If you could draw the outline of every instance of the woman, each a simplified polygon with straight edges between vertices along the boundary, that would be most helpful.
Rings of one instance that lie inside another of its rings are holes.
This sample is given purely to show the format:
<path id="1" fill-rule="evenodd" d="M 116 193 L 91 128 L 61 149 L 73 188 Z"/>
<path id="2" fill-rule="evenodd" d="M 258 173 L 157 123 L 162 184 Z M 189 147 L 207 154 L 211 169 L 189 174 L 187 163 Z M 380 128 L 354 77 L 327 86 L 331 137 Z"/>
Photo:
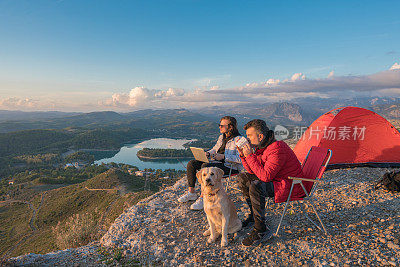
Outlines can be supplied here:
<path id="1" fill-rule="evenodd" d="M 206 152 L 207 156 L 213 158 L 216 162 L 208 163 L 204 163 L 200 161 L 194 160 L 189 161 L 187 165 L 187 177 L 189 189 L 184 195 L 178 198 L 178 202 L 184 203 L 189 201 L 198 200 L 189 207 L 195 210 L 199 210 L 203 209 L 203 199 L 201 195 L 199 199 L 195 192 L 196 172 L 202 168 L 207 167 L 218 167 L 224 171 L 225 175 L 229 175 L 229 173 L 232 162 L 234 162 L 232 169 L 232 173 L 236 173 L 244 169 L 242 165 L 239 153 L 236 147 L 236 143 L 243 139 L 243 138 L 238 131 L 237 126 L 237 122 L 235 118 L 230 116 L 225 116 L 220 119 L 219 129 L 221 134 L 214 147 L 210 150 Z"/>

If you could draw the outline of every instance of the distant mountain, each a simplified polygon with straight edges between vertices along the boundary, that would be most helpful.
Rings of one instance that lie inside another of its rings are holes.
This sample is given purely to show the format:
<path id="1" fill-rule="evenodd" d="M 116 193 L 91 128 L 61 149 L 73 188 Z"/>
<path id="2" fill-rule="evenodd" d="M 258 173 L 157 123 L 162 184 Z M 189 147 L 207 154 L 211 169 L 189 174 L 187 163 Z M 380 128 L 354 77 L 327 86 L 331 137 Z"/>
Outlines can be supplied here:
<path id="1" fill-rule="evenodd" d="M 400 104 L 388 104 L 384 105 L 376 105 L 372 106 L 373 111 L 386 118 L 387 119 L 400 119 Z"/>
<path id="2" fill-rule="evenodd" d="M 149 138 L 159 137 L 186 138 L 198 138 L 204 136 L 209 136 L 213 137 L 218 134 L 218 121 L 209 116 L 203 115 L 184 109 L 169 109 L 165 110 L 144 110 L 127 113 L 120 113 L 108 111 L 104 112 L 94 112 L 52 119 L 17 121 L 8 121 L 0 122 L 0 133 L 4 133 L 15 132 L 23 130 L 44 129 L 54 129 L 59 130 L 63 129 L 74 132 L 78 132 L 93 131 L 101 129 L 106 131 L 119 131 L 121 132 L 133 130 L 141 130 L 148 133 Z M 97 140 L 94 131 L 91 135 Z"/>
<path id="3" fill-rule="evenodd" d="M 280 103 L 275 103 L 267 105 L 255 110 L 255 114 L 265 119 L 274 124 L 296 124 L 305 122 L 309 122 L 312 117 L 300 106 L 296 104 L 285 102 Z"/>
<path id="4" fill-rule="evenodd" d="M 227 115 L 234 116 L 238 121 L 239 129 L 242 129 L 245 123 L 252 119 L 258 118 L 263 119 L 272 127 L 278 124 L 287 126 L 308 125 L 324 113 L 335 108 L 349 106 L 363 107 L 374 111 L 388 119 L 395 119 L 400 118 L 400 98 L 390 97 L 360 97 L 348 99 L 341 99 L 308 97 L 306 98 L 297 98 L 290 102 L 286 101 L 266 104 L 237 105 L 233 107 L 215 106 L 198 109 L 172 109 L 158 110 L 148 109 L 125 113 L 119 113 L 111 111 L 84 113 L 68 113 L 56 112 L 52 113 L 36 112 L 31 113 L 27 112 L 0 111 L 0 133 L 34 129 L 63 129 L 67 128 L 96 129 L 101 128 L 110 129 L 133 128 L 154 131 L 172 137 L 185 137 L 202 134 L 212 134 L 218 132 L 216 125 L 221 117 Z M 13 116 L 20 119 L 5 120 Z"/>
<path id="5" fill-rule="evenodd" d="M 321 116 L 323 113 L 336 108 L 350 106 L 360 107 L 368 109 L 372 109 L 372 107 L 379 105 L 389 105 L 393 104 L 400 103 L 400 98 L 390 97 L 358 97 L 346 99 L 325 98 L 313 97 L 308 97 L 306 98 L 298 98 L 292 101 L 301 106 L 305 110 L 311 113 L 320 113 Z"/>
<path id="6" fill-rule="evenodd" d="M 278 124 L 289 125 L 300 125 L 311 122 L 317 115 L 306 111 L 298 104 L 286 102 L 276 103 L 259 105 L 255 104 L 250 106 L 248 105 L 240 105 L 233 107 L 213 107 L 206 109 L 197 110 L 197 112 L 206 114 L 209 116 L 213 116 L 217 120 L 223 116 L 227 115 L 234 116 L 238 121 L 239 129 L 242 129 L 245 123 L 252 119 L 264 119 L 270 127 Z"/>
<path id="7" fill-rule="evenodd" d="M 186 123 L 201 122 L 213 120 L 213 118 L 208 116 L 204 115 L 185 109 L 175 109 L 155 110 L 148 109 L 127 113 L 123 113 L 126 117 L 135 122 L 135 124 L 141 127 L 153 127 L 148 121 L 152 121 L 161 125 L 171 125 L 177 122 L 182 123 Z"/>
<path id="8" fill-rule="evenodd" d="M 268 125 L 273 126 L 279 124 L 288 126 L 303 125 L 309 125 L 320 116 L 329 111 L 336 108 L 350 106 L 362 107 L 374 111 L 388 119 L 400 118 L 400 98 L 390 97 L 360 97 L 349 99 L 339 99 L 312 97 L 294 99 L 293 102 L 281 102 L 266 104 L 239 105 L 234 107 L 226 107 L 216 106 L 195 110 L 197 113 L 204 114 L 216 120 L 223 116 L 228 115 L 234 116 L 238 121 L 239 129 L 242 129 L 243 125 L 250 120 L 257 118 L 264 119 Z"/>
<path id="9" fill-rule="evenodd" d="M 17 121 L 36 120 L 51 119 L 64 117 L 69 116 L 73 116 L 82 113 L 72 112 L 60 112 L 56 111 L 42 112 L 32 112 L 16 111 L 4 110 L 0 110 L 0 122 L 5 121 Z"/>
<path id="10" fill-rule="evenodd" d="M 49 121 L 57 128 L 72 127 L 89 127 L 91 128 L 96 127 L 100 127 L 106 125 L 115 123 L 126 120 L 126 117 L 116 112 L 110 111 L 103 111 L 101 112 L 95 112 L 85 113 L 73 116 L 69 116 L 52 120 L 53 121 Z"/>

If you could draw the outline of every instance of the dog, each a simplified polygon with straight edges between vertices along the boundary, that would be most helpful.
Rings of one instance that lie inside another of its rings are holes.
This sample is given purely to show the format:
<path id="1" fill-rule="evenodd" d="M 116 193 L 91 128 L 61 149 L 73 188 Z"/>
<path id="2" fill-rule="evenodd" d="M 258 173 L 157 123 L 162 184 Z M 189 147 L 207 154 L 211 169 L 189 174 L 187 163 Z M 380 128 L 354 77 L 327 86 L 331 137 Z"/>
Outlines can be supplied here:
<path id="1" fill-rule="evenodd" d="M 222 177 L 224 173 L 220 168 L 214 167 L 206 167 L 197 172 L 196 176 L 201 185 L 204 203 L 204 210 L 206 214 L 209 225 L 209 229 L 202 234 L 205 236 L 211 235 L 206 242 L 211 243 L 215 242 L 221 233 L 222 234 L 221 241 L 221 247 L 224 247 L 228 245 L 228 240 L 227 235 L 240 231 L 242 227 L 242 223 L 239 219 L 234 204 L 223 187 L 222 182 Z"/>

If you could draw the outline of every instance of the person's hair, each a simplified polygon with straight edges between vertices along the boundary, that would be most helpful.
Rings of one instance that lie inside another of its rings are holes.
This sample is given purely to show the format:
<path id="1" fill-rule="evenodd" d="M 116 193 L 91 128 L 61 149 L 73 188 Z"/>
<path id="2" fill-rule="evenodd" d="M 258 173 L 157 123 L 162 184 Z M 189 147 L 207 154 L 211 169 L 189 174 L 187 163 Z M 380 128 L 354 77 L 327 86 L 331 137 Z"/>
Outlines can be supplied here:
<path id="1" fill-rule="evenodd" d="M 264 148 L 276 141 L 274 133 L 274 131 L 269 129 L 264 120 L 259 119 L 255 119 L 250 121 L 244 126 L 244 130 L 246 130 L 252 127 L 259 133 L 263 134 L 264 138 L 258 146 L 258 148 Z"/>
<path id="2" fill-rule="evenodd" d="M 246 130 L 252 127 L 259 133 L 263 134 L 266 138 L 269 134 L 269 130 L 270 131 L 264 120 L 259 119 L 255 119 L 250 121 L 244 126 L 244 130 Z"/>
<path id="3" fill-rule="evenodd" d="M 232 126 L 229 130 L 230 135 L 237 135 L 239 134 L 237 126 L 237 121 L 234 117 L 230 116 L 225 116 L 220 119 L 220 123 L 222 120 L 226 120 L 228 121 L 228 125 Z"/>

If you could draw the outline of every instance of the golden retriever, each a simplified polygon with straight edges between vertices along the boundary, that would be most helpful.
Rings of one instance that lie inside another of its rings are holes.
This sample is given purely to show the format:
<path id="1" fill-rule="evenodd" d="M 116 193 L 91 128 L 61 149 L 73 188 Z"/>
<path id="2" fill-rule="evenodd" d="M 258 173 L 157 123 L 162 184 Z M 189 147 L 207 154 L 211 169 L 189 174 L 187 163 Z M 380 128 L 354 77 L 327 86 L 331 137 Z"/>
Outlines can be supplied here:
<path id="1" fill-rule="evenodd" d="M 241 230 L 242 224 L 238 217 L 236 208 L 223 187 L 222 182 L 223 171 L 219 168 L 215 167 L 206 167 L 197 172 L 196 176 L 201 185 L 204 203 L 204 210 L 206 214 L 209 225 L 209 229 L 202 234 L 206 236 L 210 235 L 207 242 L 210 243 L 215 242 L 221 233 L 222 234 L 221 241 L 222 248 L 228 244 L 227 234 L 237 232 Z"/>

